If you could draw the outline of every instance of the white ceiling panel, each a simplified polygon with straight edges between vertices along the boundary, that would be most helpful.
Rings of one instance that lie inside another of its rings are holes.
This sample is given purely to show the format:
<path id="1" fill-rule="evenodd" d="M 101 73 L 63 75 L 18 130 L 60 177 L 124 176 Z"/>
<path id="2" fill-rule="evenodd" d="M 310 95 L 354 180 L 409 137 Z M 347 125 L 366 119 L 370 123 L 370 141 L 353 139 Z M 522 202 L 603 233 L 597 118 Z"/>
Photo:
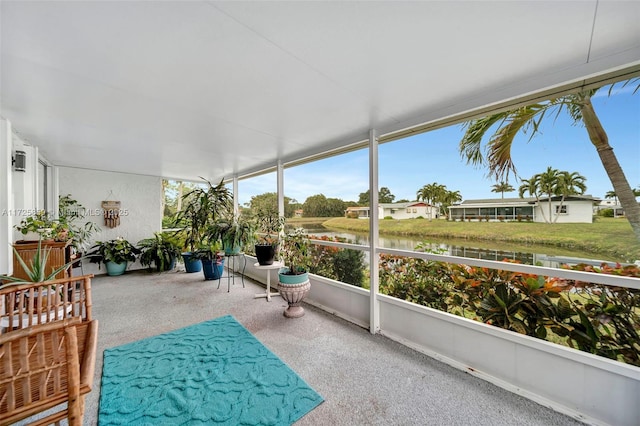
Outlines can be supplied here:
<path id="1" fill-rule="evenodd" d="M 389 132 L 583 78 L 640 63 L 640 2 L 597 1 L 307 2 L 126 1 L 84 2 L 48 1 L 44 2 L 2 1 L 0 5 L 1 45 L 0 111 L 27 142 L 38 146 L 53 164 L 193 179 L 203 175 L 213 180 L 254 170 L 364 139 L 371 127 Z M 192 150 L 198 153 L 181 159 L 181 154 Z"/>

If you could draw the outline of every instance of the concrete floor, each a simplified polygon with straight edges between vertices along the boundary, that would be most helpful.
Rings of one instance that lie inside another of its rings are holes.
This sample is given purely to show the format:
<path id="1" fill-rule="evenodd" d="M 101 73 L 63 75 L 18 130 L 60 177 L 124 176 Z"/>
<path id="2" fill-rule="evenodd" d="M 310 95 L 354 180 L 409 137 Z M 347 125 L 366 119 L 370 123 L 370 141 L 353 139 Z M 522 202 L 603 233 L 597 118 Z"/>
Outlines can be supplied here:
<path id="1" fill-rule="evenodd" d="M 297 373 L 326 400 L 295 424 L 302 425 L 579 425 L 578 421 L 446 365 L 379 335 L 371 335 L 368 331 L 306 304 L 306 315 L 298 319 L 287 319 L 282 314 L 286 304 L 278 296 L 269 301 L 253 298 L 256 293 L 264 292 L 264 287 L 246 278 L 244 289 L 239 276 L 228 294 L 225 275 L 219 290 L 216 282 L 204 281 L 201 273 L 172 272 L 159 274 L 136 271 L 117 277 L 97 276 L 92 284 L 94 318 L 99 320 L 99 339 L 94 390 L 88 395 L 84 425 L 96 425 L 104 349 L 130 342 L 228 314 L 232 315 Z"/>

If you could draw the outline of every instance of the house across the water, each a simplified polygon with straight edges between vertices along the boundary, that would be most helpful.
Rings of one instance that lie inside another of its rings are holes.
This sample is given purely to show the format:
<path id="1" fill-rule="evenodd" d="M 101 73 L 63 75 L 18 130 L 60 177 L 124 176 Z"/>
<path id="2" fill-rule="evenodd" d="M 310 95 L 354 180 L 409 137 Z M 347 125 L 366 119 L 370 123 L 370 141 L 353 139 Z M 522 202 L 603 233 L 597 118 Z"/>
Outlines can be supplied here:
<path id="1" fill-rule="evenodd" d="M 522 221 L 545 222 L 549 220 L 559 223 L 593 223 L 594 205 L 598 204 L 600 200 L 590 195 L 571 195 L 562 200 L 561 196 L 551 197 L 551 201 L 549 205 L 549 198 L 542 198 L 538 201 L 534 198 L 481 199 L 473 200 L 467 200 L 458 205 L 450 206 L 449 210 L 451 219 L 458 220 Z"/>
<path id="2" fill-rule="evenodd" d="M 378 209 L 379 218 L 391 217 L 393 219 L 408 219 L 421 217 L 428 219 L 435 219 L 439 217 L 439 209 L 436 207 L 423 202 L 406 202 L 402 203 L 380 203 Z M 345 212 L 345 217 L 350 217 L 366 219 L 370 217 L 370 211 L 369 207 L 348 207 Z"/>

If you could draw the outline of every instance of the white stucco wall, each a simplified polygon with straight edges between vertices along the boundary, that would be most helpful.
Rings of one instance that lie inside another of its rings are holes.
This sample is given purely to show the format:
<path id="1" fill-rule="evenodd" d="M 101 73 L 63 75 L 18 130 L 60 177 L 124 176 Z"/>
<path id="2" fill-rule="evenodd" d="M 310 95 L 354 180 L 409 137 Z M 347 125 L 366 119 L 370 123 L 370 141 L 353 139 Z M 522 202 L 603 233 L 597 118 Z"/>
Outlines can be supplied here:
<path id="1" fill-rule="evenodd" d="M 380 207 L 379 210 L 380 218 L 390 216 L 394 219 L 407 219 L 421 217 L 427 219 L 435 219 L 438 213 L 438 209 L 434 207 L 424 206 L 411 206 L 403 208 L 397 207 L 392 208 L 384 207 L 385 208 Z M 391 210 L 396 210 L 392 214 Z M 416 212 L 412 212 L 415 208 Z M 409 214 L 406 210 L 410 210 Z"/>
<path id="2" fill-rule="evenodd" d="M 25 172 L 20 172 L 12 171 L 12 180 L 13 202 L 15 210 L 12 216 L 12 226 L 18 225 L 24 218 L 33 215 L 40 207 L 38 204 L 38 148 L 25 143 L 13 133 L 12 138 L 13 151 L 20 150 L 25 152 L 26 158 Z M 14 229 L 12 231 L 12 241 L 21 239 L 22 235 Z"/>
<path id="3" fill-rule="evenodd" d="M 153 233 L 161 230 L 161 208 L 162 186 L 160 177 L 155 177 L 121 173 L 98 171 L 67 167 L 58 167 L 58 174 L 59 194 L 63 196 L 69 194 L 87 209 L 92 214 L 85 219 L 95 222 L 102 230 L 95 234 L 93 240 L 103 241 L 122 237 L 135 244 L 142 239 L 151 237 Z M 101 208 L 101 202 L 106 200 L 113 201 L 120 201 L 123 212 L 120 217 L 120 225 L 112 229 L 105 226 Z M 106 274 L 104 266 L 99 269 L 96 265 L 85 262 L 83 273 Z M 138 269 L 142 267 L 137 262 L 128 269 Z"/>
<path id="4" fill-rule="evenodd" d="M 556 223 L 592 223 L 593 219 L 593 207 L 591 202 L 587 201 L 567 201 L 562 204 L 567 206 L 567 214 L 559 214 Z M 542 201 L 539 206 L 535 206 L 534 217 L 534 222 L 545 222 L 541 210 L 544 209 L 544 217 L 549 218 L 549 209 L 547 201 Z M 552 202 L 551 213 L 552 211 L 551 221 L 555 221 L 555 216 L 556 206 L 560 206 L 560 202 Z"/>

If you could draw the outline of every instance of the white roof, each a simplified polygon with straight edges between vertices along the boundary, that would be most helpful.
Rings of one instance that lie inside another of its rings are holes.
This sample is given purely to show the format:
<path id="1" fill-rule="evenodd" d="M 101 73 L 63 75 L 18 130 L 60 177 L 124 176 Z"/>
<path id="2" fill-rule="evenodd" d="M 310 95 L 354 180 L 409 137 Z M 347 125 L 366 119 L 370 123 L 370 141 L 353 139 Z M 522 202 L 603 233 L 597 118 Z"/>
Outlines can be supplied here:
<path id="1" fill-rule="evenodd" d="M 369 128 L 376 128 L 382 135 L 487 105 L 588 77 L 640 65 L 640 2 L 596 1 L 341 2 L 93 1 L 6 1 L 1 1 L 1 111 L 24 140 L 40 147 L 43 154 L 55 164 L 190 179 L 202 176 L 213 179 L 246 173 L 367 139 Z"/>

